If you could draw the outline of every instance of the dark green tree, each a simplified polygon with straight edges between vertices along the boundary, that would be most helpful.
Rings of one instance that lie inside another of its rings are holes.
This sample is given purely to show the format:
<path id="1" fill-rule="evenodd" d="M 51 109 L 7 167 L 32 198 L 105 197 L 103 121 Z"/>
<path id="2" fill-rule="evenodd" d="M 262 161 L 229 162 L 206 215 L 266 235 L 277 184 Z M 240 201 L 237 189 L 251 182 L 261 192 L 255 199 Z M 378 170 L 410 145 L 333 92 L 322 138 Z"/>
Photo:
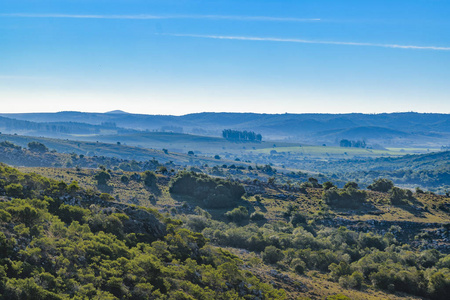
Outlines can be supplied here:
<path id="1" fill-rule="evenodd" d="M 45 145 L 39 142 L 34 141 L 29 143 L 28 142 L 28 147 L 30 151 L 34 152 L 45 153 L 43 152 L 48 152 L 49 150 Z"/>
<path id="2" fill-rule="evenodd" d="M 387 179 L 382 178 L 375 180 L 372 184 L 367 187 L 367 188 L 373 191 L 383 192 L 387 192 L 394 187 L 394 185 L 392 181 Z"/>
<path id="3" fill-rule="evenodd" d="M 111 178 L 110 174 L 109 173 L 105 171 L 102 171 L 98 173 L 94 176 L 94 178 L 97 182 L 98 185 L 106 185 L 107 183 Z"/>
<path id="4" fill-rule="evenodd" d="M 349 188 L 358 189 L 359 187 L 357 183 L 353 181 L 349 181 L 351 182 L 347 182 L 344 186 L 345 189 Z"/>
<path id="5" fill-rule="evenodd" d="M 397 187 L 392 187 L 390 190 L 390 194 L 389 198 L 391 203 L 394 204 L 402 204 L 405 200 L 407 197 L 407 196 L 404 190 Z"/>
<path id="6" fill-rule="evenodd" d="M 142 177 L 143 177 L 144 184 L 145 186 L 150 188 L 155 186 L 156 184 L 156 176 L 154 172 L 149 171 L 145 171 Z"/>
<path id="7" fill-rule="evenodd" d="M 264 251 L 263 250 L 262 257 L 263 261 L 270 264 L 274 264 L 280 261 L 284 258 L 284 255 L 282 251 L 274 246 L 267 246 Z"/>
<path id="8" fill-rule="evenodd" d="M 128 184 L 129 182 L 129 177 L 125 175 L 124 174 L 121 178 L 121 182 L 125 184 Z"/>

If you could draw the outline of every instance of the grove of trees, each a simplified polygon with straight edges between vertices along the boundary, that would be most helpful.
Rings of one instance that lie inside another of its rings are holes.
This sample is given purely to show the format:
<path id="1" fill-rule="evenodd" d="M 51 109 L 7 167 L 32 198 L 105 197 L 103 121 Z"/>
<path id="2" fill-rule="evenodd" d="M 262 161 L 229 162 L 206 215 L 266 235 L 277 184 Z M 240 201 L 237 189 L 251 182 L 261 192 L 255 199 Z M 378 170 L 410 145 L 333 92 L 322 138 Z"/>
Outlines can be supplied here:
<path id="1" fill-rule="evenodd" d="M 363 140 L 361 140 L 353 141 L 345 139 L 342 139 L 340 142 L 340 147 L 345 147 L 362 148 L 366 148 L 366 142 Z"/>
<path id="2" fill-rule="evenodd" d="M 249 142 L 261 142 L 262 140 L 262 135 L 260 134 L 256 134 L 255 132 L 251 131 L 240 131 L 228 129 L 224 129 L 222 133 L 223 138 L 224 138 L 230 141 Z"/>

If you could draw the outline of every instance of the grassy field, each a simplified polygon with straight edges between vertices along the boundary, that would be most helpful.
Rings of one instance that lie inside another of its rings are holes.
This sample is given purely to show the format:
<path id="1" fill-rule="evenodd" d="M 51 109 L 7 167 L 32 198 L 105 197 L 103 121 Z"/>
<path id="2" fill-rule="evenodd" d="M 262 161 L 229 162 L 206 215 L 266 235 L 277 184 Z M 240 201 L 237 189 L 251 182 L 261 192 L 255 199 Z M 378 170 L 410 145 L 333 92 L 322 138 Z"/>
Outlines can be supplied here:
<path id="1" fill-rule="evenodd" d="M 439 148 L 399 148 L 390 148 L 390 147 L 386 150 L 398 152 L 403 152 L 413 154 L 422 154 L 432 152 L 438 152 L 442 150 Z"/>
<path id="2" fill-rule="evenodd" d="M 327 146 L 296 146 L 294 147 L 276 147 L 266 148 L 254 150 L 254 152 L 268 154 L 272 151 L 276 151 L 278 153 L 284 153 L 297 155 L 302 156 L 341 156 L 344 158 L 367 157 L 397 156 L 400 156 L 411 153 L 407 151 L 403 152 L 391 150 L 379 150 L 356 148 L 331 147 Z"/>
<path id="3" fill-rule="evenodd" d="M 201 136 L 188 134 L 164 132 L 144 132 L 142 133 L 115 135 L 101 135 L 77 137 L 90 141 L 99 141 L 109 143 L 121 142 L 123 144 L 148 148 L 159 149 L 165 148 L 177 152 L 186 153 L 189 151 L 194 151 L 205 154 L 215 154 L 227 152 L 235 153 L 239 153 L 248 149 L 254 150 L 273 146 L 274 142 L 263 142 L 259 143 L 241 142 L 232 142 L 219 137 Z M 293 146 L 294 144 L 290 143 L 280 142 L 279 146 Z"/>
<path id="4" fill-rule="evenodd" d="M 115 157 L 123 159 L 142 161 L 150 160 L 154 158 L 162 163 L 172 161 L 178 164 L 187 165 L 205 164 L 219 165 L 237 163 L 233 160 L 224 158 L 216 159 L 213 154 L 207 155 L 200 154 L 201 151 L 196 151 L 194 155 L 188 155 L 188 151 L 193 151 L 189 148 L 182 152 L 174 152 L 170 150 L 165 153 L 162 149 L 168 149 L 161 146 L 160 149 L 148 148 L 126 145 L 122 143 L 118 144 L 117 142 L 112 143 L 81 141 L 55 139 L 51 138 L 0 134 L 0 141 L 8 141 L 20 146 L 26 148 L 28 143 L 32 141 L 36 141 L 44 144 L 51 150 L 55 150 L 61 153 L 72 153 L 81 154 L 89 156 L 102 156 Z"/>

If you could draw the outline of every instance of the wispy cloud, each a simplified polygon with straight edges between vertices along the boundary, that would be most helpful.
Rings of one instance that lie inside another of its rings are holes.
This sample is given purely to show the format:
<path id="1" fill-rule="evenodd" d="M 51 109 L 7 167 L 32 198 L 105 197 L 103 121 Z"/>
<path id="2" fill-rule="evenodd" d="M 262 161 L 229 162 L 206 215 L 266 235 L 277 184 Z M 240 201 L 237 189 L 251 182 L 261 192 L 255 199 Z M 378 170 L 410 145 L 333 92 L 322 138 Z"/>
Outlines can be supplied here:
<path id="1" fill-rule="evenodd" d="M 49 77 L 33 76 L 14 75 L 5 75 L 0 74 L 0 80 L 41 80 L 50 79 Z"/>
<path id="2" fill-rule="evenodd" d="M 108 15 L 86 14 L 38 14 L 16 13 L 11 13 L 7 14 L 0 14 L 0 17 L 36 18 L 63 18 L 86 19 L 124 19 L 141 20 L 164 19 L 199 19 L 222 20 L 251 21 L 297 22 L 310 22 L 321 21 L 317 18 L 304 18 L 282 17 L 258 16 L 247 16 L 213 15 L 150 15 L 146 14 L 132 15 Z"/>
<path id="3" fill-rule="evenodd" d="M 311 44 L 340 45 L 355 46 L 378 47 L 387 48 L 408 49 L 427 50 L 446 51 L 450 51 L 450 47 L 430 46 L 407 45 L 391 44 L 370 43 L 354 42 L 332 41 L 309 40 L 290 38 L 259 37 L 239 36 L 210 35 L 186 34 L 163 34 L 165 35 L 181 37 L 205 38 L 210 39 L 236 40 L 249 41 L 257 41 L 280 42 Z"/>

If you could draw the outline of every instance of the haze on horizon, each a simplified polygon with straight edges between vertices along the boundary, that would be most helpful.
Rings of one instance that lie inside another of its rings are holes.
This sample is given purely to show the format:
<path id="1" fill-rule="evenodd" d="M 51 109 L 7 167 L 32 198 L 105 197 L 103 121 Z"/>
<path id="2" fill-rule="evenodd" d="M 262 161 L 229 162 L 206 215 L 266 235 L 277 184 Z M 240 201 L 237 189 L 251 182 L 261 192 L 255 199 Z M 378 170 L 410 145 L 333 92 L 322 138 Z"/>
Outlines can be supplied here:
<path id="1" fill-rule="evenodd" d="M 19 1 L 5 0 L 0 15 L 0 96 L 3 113 L 75 111 L 104 112 L 118 109 L 132 113 L 179 115 L 198 112 L 313 113 L 373 113 L 413 111 L 420 112 L 450 113 L 450 22 L 448 15 L 450 4 L 444 1 L 338 1 L 262 1 L 164 1 L 96 1 L 95 5 L 88 1 Z"/>

